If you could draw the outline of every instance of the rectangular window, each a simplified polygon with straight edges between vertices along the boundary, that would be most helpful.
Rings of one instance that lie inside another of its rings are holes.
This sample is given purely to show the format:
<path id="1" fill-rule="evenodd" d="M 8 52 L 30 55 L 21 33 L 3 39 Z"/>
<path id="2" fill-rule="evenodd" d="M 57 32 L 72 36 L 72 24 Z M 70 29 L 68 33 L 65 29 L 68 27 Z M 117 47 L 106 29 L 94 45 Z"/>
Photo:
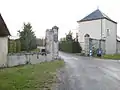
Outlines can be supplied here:
<path id="1" fill-rule="evenodd" d="M 107 29 L 107 36 L 110 36 L 110 31 L 111 30 Z"/>

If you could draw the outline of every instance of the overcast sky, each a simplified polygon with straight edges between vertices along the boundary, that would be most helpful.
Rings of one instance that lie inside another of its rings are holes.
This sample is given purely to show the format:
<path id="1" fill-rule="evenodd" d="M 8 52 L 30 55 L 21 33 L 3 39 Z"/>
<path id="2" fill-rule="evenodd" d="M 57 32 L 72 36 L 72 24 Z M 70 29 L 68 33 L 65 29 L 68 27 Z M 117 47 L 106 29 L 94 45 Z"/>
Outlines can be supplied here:
<path id="1" fill-rule="evenodd" d="M 59 38 L 65 36 L 65 32 L 66 33 L 70 30 L 72 30 L 74 33 L 78 31 L 74 30 L 76 29 L 78 24 L 75 22 L 81 19 L 90 13 L 97 9 L 98 6 L 100 10 L 107 15 L 113 20 L 118 22 L 118 27 L 117 29 L 118 33 L 117 33 L 120 37 L 120 5 L 119 0 L 0 0 L 0 12 L 5 21 L 12 36 L 17 36 L 17 31 L 22 29 L 23 23 L 24 22 L 30 22 L 32 25 L 34 30 L 37 37 L 40 38 L 45 36 L 45 31 L 46 29 L 50 29 L 53 27 L 51 26 L 57 25 L 59 28 Z"/>

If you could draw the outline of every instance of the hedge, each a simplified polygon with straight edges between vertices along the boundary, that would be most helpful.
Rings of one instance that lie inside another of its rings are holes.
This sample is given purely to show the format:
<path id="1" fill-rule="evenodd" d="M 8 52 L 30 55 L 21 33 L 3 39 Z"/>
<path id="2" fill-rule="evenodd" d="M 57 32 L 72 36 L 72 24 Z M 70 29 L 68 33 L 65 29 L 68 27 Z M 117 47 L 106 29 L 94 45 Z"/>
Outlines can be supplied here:
<path id="1" fill-rule="evenodd" d="M 19 39 L 15 40 L 16 42 L 16 52 L 20 52 L 21 50 L 21 43 Z"/>
<path id="2" fill-rule="evenodd" d="M 21 51 L 21 44 L 19 40 L 10 40 L 9 38 L 8 43 L 8 52 L 11 53 L 16 53 Z"/>
<path id="3" fill-rule="evenodd" d="M 61 41 L 59 44 L 59 50 L 62 51 L 72 53 L 80 53 L 82 49 L 80 45 L 79 46 L 79 42 L 67 41 Z"/>

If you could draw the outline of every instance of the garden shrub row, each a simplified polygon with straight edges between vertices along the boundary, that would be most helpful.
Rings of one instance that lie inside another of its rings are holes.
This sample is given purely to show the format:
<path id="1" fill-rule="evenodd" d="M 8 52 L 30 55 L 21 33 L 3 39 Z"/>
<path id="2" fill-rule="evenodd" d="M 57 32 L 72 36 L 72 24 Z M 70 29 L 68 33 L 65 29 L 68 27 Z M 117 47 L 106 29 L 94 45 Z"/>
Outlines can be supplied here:
<path id="1" fill-rule="evenodd" d="M 59 44 L 59 50 L 62 51 L 72 53 L 80 53 L 82 49 L 79 43 L 80 42 L 68 41 L 61 41 Z"/>

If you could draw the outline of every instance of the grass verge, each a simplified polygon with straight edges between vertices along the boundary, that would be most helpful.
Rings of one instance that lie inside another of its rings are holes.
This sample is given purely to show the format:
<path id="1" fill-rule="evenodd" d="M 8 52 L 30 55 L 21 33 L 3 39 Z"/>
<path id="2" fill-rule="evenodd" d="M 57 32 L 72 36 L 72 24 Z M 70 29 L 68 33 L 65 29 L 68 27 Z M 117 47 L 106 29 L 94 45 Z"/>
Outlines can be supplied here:
<path id="1" fill-rule="evenodd" d="M 116 60 L 120 60 L 120 54 L 116 54 L 112 55 L 104 55 L 100 58 L 105 59 L 111 59 Z"/>
<path id="2" fill-rule="evenodd" d="M 56 83 L 56 70 L 63 66 L 64 65 L 64 61 L 60 60 L 55 60 L 57 61 L 46 62 L 39 64 L 33 65 L 29 65 L 14 67 L 10 68 L 0 69 L 0 90 L 50 90 L 51 87 L 53 83 Z"/>
<path id="3" fill-rule="evenodd" d="M 40 49 L 38 48 L 31 50 L 33 52 L 40 52 Z"/>

